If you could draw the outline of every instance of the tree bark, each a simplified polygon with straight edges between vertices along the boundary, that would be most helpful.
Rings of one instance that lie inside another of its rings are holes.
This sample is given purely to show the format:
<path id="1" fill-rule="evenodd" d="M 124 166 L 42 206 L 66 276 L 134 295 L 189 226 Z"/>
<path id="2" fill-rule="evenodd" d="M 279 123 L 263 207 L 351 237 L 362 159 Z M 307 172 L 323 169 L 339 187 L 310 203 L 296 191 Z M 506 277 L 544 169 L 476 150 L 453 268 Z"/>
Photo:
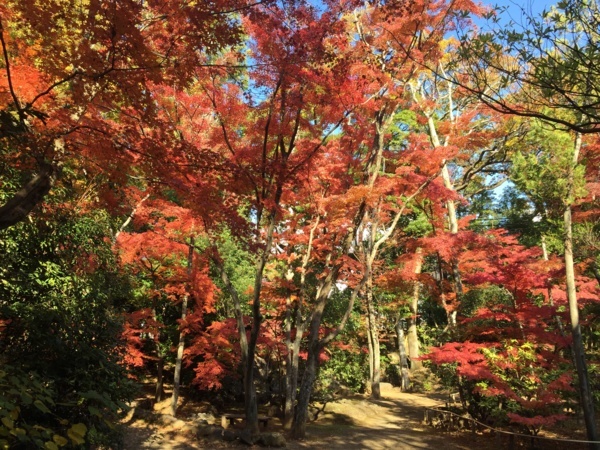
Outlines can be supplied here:
<path id="1" fill-rule="evenodd" d="M 286 393 L 284 408 L 284 420 L 283 425 L 284 429 L 288 431 L 293 428 L 295 410 L 298 384 L 299 358 L 299 353 L 303 337 L 307 324 L 303 317 L 303 303 L 306 297 L 306 272 L 311 255 L 315 232 L 320 222 L 320 217 L 318 214 L 310 231 L 306 252 L 303 257 L 300 274 L 300 288 L 295 311 L 295 319 L 296 333 L 294 339 L 291 338 L 292 322 L 292 302 L 289 296 L 287 301 L 285 334 L 286 346 L 288 353 L 286 359 Z M 290 269 L 286 277 L 290 282 L 293 278 L 293 271 Z"/>
<path id="2" fill-rule="evenodd" d="M 163 400 L 164 392 L 163 380 L 164 376 L 163 374 L 164 370 L 164 356 L 161 349 L 160 344 L 160 332 L 157 328 L 155 339 L 155 347 L 157 359 L 156 358 L 157 378 L 155 392 L 155 402 L 159 402 Z M 153 305 L 152 312 L 155 323 L 158 323 L 157 311 L 156 306 L 156 299 L 153 299 Z"/>
<path id="3" fill-rule="evenodd" d="M 582 141 L 581 134 L 577 132 L 572 163 L 569 169 L 568 180 L 569 191 L 564 211 L 564 242 L 565 252 L 564 257 L 565 261 L 567 293 L 571 323 L 572 343 L 578 377 L 580 393 L 580 399 L 584 415 L 588 440 L 593 441 L 599 441 L 596 425 L 593 399 L 591 391 L 579 318 L 579 312 L 575 280 L 573 249 L 571 206 L 574 199 L 574 172 L 578 162 Z M 600 449 L 600 444 L 590 444 L 590 448 L 597 450 Z"/>
<path id="4" fill-rule="evenodd" d="M 418 304 L 420 296 L 421 284 L 418 280 L 416 280 L 413 289 L 413 295 L 409 305 L 410 313 L 408 320 L 408 329 L 407 333 L 408 349 L 408 354 L 410 358 L 411 366 L 410 368 L 412 372 L 419 370 L 423 367 L 422 361 L 418 360 L 420 353 L 417 324 L 418 310 Z M 416 249 L 417 259 L 415 269 L 415 274 L 419 275 L 422 270 L 422 248 Z"/>
<path id="5" fill-rule="evenodd" d="M 458 234 L 458 221 L 455 202 L 449 199 L 446 203 L 448 214 L 448 220 L 449 230 L 451 234 Z M 452 269 L 456 298 L 455 302 L 459 301 L 463 293 L 462 281 L 458 266 L 458 262 L 454 259 L 450 262 Z M 427 114 L 428 123 L 430 138 L 434 147 L 438 147 L 442 145 L 437 132 L 432 114 Z M 451 191 L 455 191 L 448 169 L 447 164 L 444 164 L 441 171 L 442 180 L 445 187 Z M 453 311 L 448 314 L 448 324 L 451 328 L 456 326 L 456 304 Z M 451 120 L 453 112 L 450 110 Z M 445 145 L 447 145 L 448 139 L 446 139 Z"/>
<path id="6" fill-rule="evenodd" d="M 55 179 L 55 170 L 51 164 L 44 164 L 36 175 L 6 202 L 0 209 L 0 230 L 8 228 L 16 224 L 25 219 L 28 215 L 43 199 L 48 194 L 54 183 Z"/>
<path id="7" fill-rule="evenodd" d="M 221 278 L 225 285 L 233 300 L 239 338 L 240 340 L 241 362 L 243 373 L 244 398 L 245 402 L 244 410 L 246 415 L 246 424 L 252 433 L 258 433 L 258 416 L 255 387 L 254 386 L 253 374 L 254 362 L 249 360 L 248 341 L 239 297 L 229 278 L 221 261 L 214 259 L 219 265 Z"/>
<path id="8" fill-rule="evenodd" d="M 179 340 L 175 367 L 172 398 L 172 403 L 171 407 L 173 416 L 176 416 L 177 406 L 180 388 L 181 371 L 183 355 L 185 344 L 185 336 L 182 330 L 179 336 Z M 188 251 L 187 270 L 188 282 L 191 286 L 191 281 L 193 265 L 194 241 L 193 235 L 190 239 Z M 187 312 L 189 293 L 186 293 L 182 301 L 182 306 L 181 321 L 184 322 L 187 314 Z"/>
<path id="9" fill-rule="evenodd" d="M 115 243 L 120 235 L 126 227 L 130 224 L 138 210 L 141 206 L 150 196 L 150 194 L 145 195 L 135 206 L 122 224 L 112 238 L 112 242 Z"/>
<path id="10" fill-rule="evenodd" d="M 180 387 L 181 371 L 183 355 L 185 344 L 185 337 L 183 331 L 181 331 L 179 337 L 179 341 L 177 351 L 176 362 L 174 372 L 174 376 L 172 398 L 172 403 L 171 408 L 173 416 L 176 416 L 177 407 L 179 395 Z M 182 307 L 181 320 L 184 321 L 186 317 L 187 312 L 188 300 L 187 294 L 182 301 Z"/>
<path id="11" fill-rule="evenodd" d="M 294 364 L 294 348 L 291 336 L 292 324 L 292 302 L 289 295 L 286 301 L 286 313 L 284 323 L 284 327 L 285 345 L 287 350 L 286 359 L 285 388 L 284 413 L 284 417 L 283 426 L 285 430 L 290 430 L 292 425 L 293 417 L 293 412 L 295 400 L 295 394 L 293 391 L 293 379 L 295 374 L 297 375 L 297 365 Z"/>
<path id="12" fill-rule="evenodd" d="M 292 436 L 296 439 L 300 439 L 304 437 L 306 433 L 306 425 L 308 421 L 308 409 L 313 386 L 317 376 L 319 360 L 318 360 L 321 349 L 318 337 L 318 326 L 317 328 L 317 334 L 313 335 L 312 330 L 309 339 L 309 347 L 305 370 L 304 371 L 298 396 L 298 402 L 293 423 Z"/>
<path id="13" fill-rule="evenodd" d="M 334 286 L 333 281 L 337 279 L 337 275 L 339 270 L 339 266 L 332 269 L 319 288 L 319 295 L 316 300 L 314 309 L 310 319 L 308 343 L 308 353 L 307 360 L 298 395 L 298 400 L 294 417 L 292 431 L 292 435 L 296 440 L 305 437 L 306 427 L 306 423 L 308 419 L 308 408 L 314 382 L 318 372 L 320 351 L 334 339 L 342 331 L 352 312 L 356 298 L 359 292 L 364 288 L 366 281 L 366 277 L 353 289 L 347 308 L 341 321 L 337 328 L 321 339 L 319 339 L 319 331 L 323 313 L 329 294 Z"/>
<path id="14" fill-rule="evenodd" d="M 381 364 L 380 347 L 378 331 L 378 322 L 375 309 L 373 302 L 373 287 L 371 270 L 367 269 L 368 275 L 366 286 L 367 324 L 367 331 L 369 339 L 370 381 L 371 397 L 377 399 L 381 399 L 381 389 L 380 385 L 381 377 Z"/>
<path id="15" fill-rule="evenodd" d="M 300 348 L 301 337 L 297 334 L 294 340 L 288 342 L 288 354 L 286 360 L 286 395 L 284 409 L 284 419 L 283 426 L 285 430 L 291 430 L 293 425 L 294 415 L 294 411 L 296 403 L 298 380 L 299 358 L 298 356 Z"/>
<path id="16" fill-rule="evenodd" d="M 302 309 L 300 304 L 296 309 L 296 316 L 295 320 L 296 328 L 296 334 L 293 340 L 291 337 L 291 311 L 289 308 L 285 315 L 290 314 L 287 318 L 289 319 L 289 325 L 286 325 L 286 345 L 288 352 L 286 359 L 286 386 L 284 410 L 284 419 L 283 426 L 285 430 L 289 431 L 293 428 L 294 414 L 298 387 L 299 357 L 300 348 L 306 324 L 303 320 L 302 315 Z"/>
<path id="17" fill-rule="evenodd" d="M 157 362 L 157 378 L 155 394 L 155 402 L 159 402 L 163 400 L 164 390 L 164 357 L 158 355 Z M 160 345 L 157 341 L 157 347 Z"/>
<path id="18" fill-rule="evenodd" d="M 297 439 L 304 438 L 306 431 L 306 424 L 308 420 L 308 409 L 313 386 L 315 380 L 317 375 L 319 360 L 319 356 L 322 346 L 319 337 L 319 333 L 322 317 L 328 294 L 332 286 L 326 285 L 326 292 L 322 292 L 311 318 L 309 329 L 308 346 L 308 354 L 305 369 L 302 378 L 300 388 L 298 395 L 298 401 L 293 421 L 292 436 Z"/>
<path id="19" fill-rule="evenodd" d="M 408 364 L 406 348 L 404 341 L 405 339 L 403 326 L 401 318 L 396 323 L 397 342 L 398 352 L 399 350 L 400 364 L 401 388 L 403 391 L 407 390 L 410 386 L 410 380 L 408 372 Z"/>

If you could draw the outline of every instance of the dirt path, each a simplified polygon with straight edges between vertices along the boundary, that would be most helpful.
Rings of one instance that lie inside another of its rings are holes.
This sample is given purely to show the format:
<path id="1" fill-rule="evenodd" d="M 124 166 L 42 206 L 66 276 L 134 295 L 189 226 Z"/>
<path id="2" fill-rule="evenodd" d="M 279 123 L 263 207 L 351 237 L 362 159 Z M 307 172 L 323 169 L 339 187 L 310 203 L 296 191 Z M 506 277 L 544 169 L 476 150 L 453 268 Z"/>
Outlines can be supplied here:
<path id="1" fill-rule="evenodd" d="M 383 399 L 376 401 L 362 398 L 345 399 L 327 406 L 324 416 L 308 427 L 308 437 L 304 442 L 289 443 L 288 448 L 295 449 L 368 449 L 372 450 L 399 449 L 471 449 L 477 446 L 476 442 L 479 438 L 468 435 L 454 435 L 440 432 L 422 424 L 425 408 L 440 405 L 440 397 L 407 393 L 384 383 L 382 391 Z"/>
<path id="2" fill-rule="evenodd" d="M 316 422 L 311 423 L 307 428 L 307 439 L 300 441 L 288 441 L 287 448 L 292 450 L 309 449 L 343 449 L 347 450 L 360 449 L 378 450 L 389 449 L 440 449 L 449 450 L 458 449 L 489 448 L 490 444 L 488 439 L 464 433 L 456 434 L 445 433 L 421 424 L 425 408 L 438 405 L 442 402 L 440 396 L 406 393 L 385 383 L 382 390 L 383 399 L 375 401 L 359 396 L 328 403 Z M 134 420 L 129 423 L 125 433 L 125 450 L 148 449 L 179 450 L 229 448 L 249 448 L 244 444 L 223 442 L 217 435 L 219 429 L 211 436 L 197 438 L 191 427 L 181 421 L 167 424 L 150 423 L 146 420 Z M 282 431 L 279 422 L 276 418 L 275 423 L 269 426 L 269 431 Z"/>

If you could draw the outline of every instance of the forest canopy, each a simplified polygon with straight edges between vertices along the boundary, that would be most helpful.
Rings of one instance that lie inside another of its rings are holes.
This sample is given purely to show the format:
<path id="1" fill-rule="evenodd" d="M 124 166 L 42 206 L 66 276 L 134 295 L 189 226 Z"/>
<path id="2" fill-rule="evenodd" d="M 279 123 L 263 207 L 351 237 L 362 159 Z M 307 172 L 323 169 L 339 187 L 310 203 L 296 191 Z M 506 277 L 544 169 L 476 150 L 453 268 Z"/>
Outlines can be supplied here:
<path id="1" fill-rule="evenodd" d="M 241 403 L 249 436 L 259 435 L 259 408 L 274 404 L 291 438 L 305 437 L 310 404 L 342 388 L 380 398 L 383 380 L 413 389 L 424 372 L 460 394 L 461 406 L 475 419 L 494 426 L 514 426 L 533 434 L 574 414 L 583 414 L 588 441 L 599 441 L 595 411 L 599 403 L 600 183 L 600 14 L 598 0 L 563 0 L 538 12 L 516 6 L 502 8 L 473 1 L 237 0 L 190 1 L 176 0 L 6 0 L 0 10 L 0 448 L 118 448 L 120 437 L 118 423 L 143 384 L 153 383 L 153 402 L 167 401 L 176 416 L 180 392 L 218 404 Z"/>

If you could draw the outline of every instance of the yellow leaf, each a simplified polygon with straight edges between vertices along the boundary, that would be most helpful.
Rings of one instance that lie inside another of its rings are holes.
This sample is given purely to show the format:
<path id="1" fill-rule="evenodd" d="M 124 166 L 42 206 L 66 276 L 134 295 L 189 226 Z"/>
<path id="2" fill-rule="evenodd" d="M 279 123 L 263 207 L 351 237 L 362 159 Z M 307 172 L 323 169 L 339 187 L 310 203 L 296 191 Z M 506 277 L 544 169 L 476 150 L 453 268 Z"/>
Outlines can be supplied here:
<path id="1" fill-rule="evenodd" d="M 11 411 L 9 415 L 12 420 L 17 420 L 18 418 L 20 409 L 17 407 Z"/>
<path id="2" fill-rule="evenodd" d="M 45 441 L 44 447 L 48 450 L 59 450 L 58 446 L 53 442 L 51 441 L 47 441 L 46 443 Z"/>
<path id="3" fill-rule="evenodd" d="M 85 443 L 84 437 L 87 431 L 86 425 L 82 423 L 77 423 L 72 426 L 67 432 L 69 438 L 77 445 L 81 445 Z"/>
<path id="4" fill-rule="evenodd" d="M 66 445 L 68 444 L 68 440 L 64 437 L 59 435 L 54 435 L 53 438 L 54 443 L 61 447 Z"/>
<path id="5" fill-rule="evenodd" d="M 7 417 L 3 417 L 1 420 L 1 421 L 7 428 L 12 429 L 13 429 L 14 425 L 14 421 L 11 419 Z"/>

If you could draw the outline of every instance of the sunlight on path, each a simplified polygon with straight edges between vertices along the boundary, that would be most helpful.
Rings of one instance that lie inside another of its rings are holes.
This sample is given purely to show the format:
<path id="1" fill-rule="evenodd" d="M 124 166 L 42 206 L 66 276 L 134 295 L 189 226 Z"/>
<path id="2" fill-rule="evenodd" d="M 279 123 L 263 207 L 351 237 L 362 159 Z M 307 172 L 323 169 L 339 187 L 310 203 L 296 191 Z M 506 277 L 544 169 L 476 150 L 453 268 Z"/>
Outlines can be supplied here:
<path id="1" fill-rule="evenodd" d="M 450 434 L 445 434 L 421 424 L 425 408 L 438 405 L 443 402 L 431 396 L 403 392 L 386 383 L 382 387 L 382 400 L 354 399 L 346 399 L 327 405 L 323 418 L 308 428 L 308 440 L 298 443 L 289 443 L 288 449 L 367 449 L 377 450 L 390 449 L 469 449 L 473 448 L 472 436 L 456 437 Z"/>
<path id="2" fill-rule="evenodd" d="M 320 414 L 319 419 L 307 427 L 307 438 L 302 441 L 288 441 L 287 449 L 294 450 L 312 449 L 337 450 L 384 450 L 433 449 L 456 450 L 469 450 L 475 448 L 490 448 L 487 440 L 466 433 L 458 434 L 445 433 L 421 424 L 425 408 L 440 405 L 444 400 L 444 395 L 405 393 L 385 382 L 382 386 L 382 400 L 373 400 L 360 396 L 343 399 L 327 404 L 324 413 Z M 137 426 L 128 428 L 125 450 L 149 449 L 166 450 L 218 449 L 227 448 L 261 448 L 257 446 L 251 447 L 238 443 L 228 443 L 220 440 L 213 440 L 208 444 L 203 444 L 194 436 L 172 427 L 158 428 L 139 422 Z M 281 431 L 279 423 L 274 425 L 271 431 Z"/>

